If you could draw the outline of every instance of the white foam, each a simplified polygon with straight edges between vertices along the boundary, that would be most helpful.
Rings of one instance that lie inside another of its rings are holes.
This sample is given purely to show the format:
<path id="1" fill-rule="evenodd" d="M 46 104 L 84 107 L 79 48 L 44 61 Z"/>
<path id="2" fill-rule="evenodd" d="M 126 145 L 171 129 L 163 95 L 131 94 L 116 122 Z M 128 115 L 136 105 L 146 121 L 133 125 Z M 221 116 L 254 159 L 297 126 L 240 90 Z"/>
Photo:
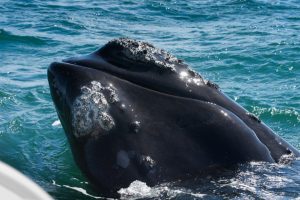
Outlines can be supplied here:
<path id="1" fill-rule="evenodd" d="M 206 194 L 197 193 L 193 193 L 184 189 L 172 189 L 167 186 L 162 185 L 150 188 L 146 183 L 136 180 L 130 184 L 128 188 L 122 188 L 117 192 L 121 195 L 121 199 L 137 199 L 146 198 L 163 199 L 167 198 L 168 199 L 176 198 L 179 194 L 184 194 L 192 196 L 196 198 L 202 198 L 206 196 Z"/>
<path id="2" fill-rule="evenodd" d="M 151 187 L 147 186 L 147 184 L 143 182 L 136 180 L 131 183 L 128 188 L 122 188 L 117 192 L 122 196 L 126 196 L 143 197 L 150 196 L 151 194 Z"/>
<path id="3" fill-rule="evenodd" d="M 61 126 L 61 124 L 60 120 L 57 120 L 53 122 L 52 125 L 53 126 Z"/>

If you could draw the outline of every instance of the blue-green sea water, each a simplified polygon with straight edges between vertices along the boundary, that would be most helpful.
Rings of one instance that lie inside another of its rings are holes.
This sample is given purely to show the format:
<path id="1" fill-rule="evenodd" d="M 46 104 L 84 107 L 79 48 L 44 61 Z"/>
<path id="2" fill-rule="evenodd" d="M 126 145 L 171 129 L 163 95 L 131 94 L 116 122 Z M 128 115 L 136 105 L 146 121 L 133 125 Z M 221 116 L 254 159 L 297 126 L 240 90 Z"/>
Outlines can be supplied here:
<path id="1" fill-rule="evenodd" d="M 93 199 L 102 195 L 95 194 L 75 164 L 62 127 L 57 123 L 58 119 L 49 92 L 46 71 L 49 64 L 67 57 L 90 53 L 116 37 L 129 37 L 150 42 L 184 60 L 194 69 L 205 77 L 217 83 L 226 94 L 250 111 L 257 115 L 278 134 L 299 149 L 300 145 L 300 0 L 228 0 L 220 1 L 214 0 L 192 1 L 170 0 L 166 1 L 152 0 L 97 1 L 77 0 L 0 0 L 0 159 L 16 168 L 39 184 L 55 199 Z M 300 160 L 296 160 L 287 165 L 260 163 L 252 163 L 242 166 L 233 174 L 225 174 L 217 178 L 210 177 L 192 182 L 176 183 L 168 183 L 153 188 L 149 188 L 140 183 L 123 191 L 123 198 L 216 199 L 287 199 L 300 198 Z"/>

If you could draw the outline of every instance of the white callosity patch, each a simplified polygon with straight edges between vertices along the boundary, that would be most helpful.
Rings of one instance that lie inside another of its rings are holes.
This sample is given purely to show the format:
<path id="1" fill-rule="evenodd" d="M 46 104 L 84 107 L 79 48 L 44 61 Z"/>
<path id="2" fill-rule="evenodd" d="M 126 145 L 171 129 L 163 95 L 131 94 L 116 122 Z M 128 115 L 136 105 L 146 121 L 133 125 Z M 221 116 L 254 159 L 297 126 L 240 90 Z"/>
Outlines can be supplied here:
<path id="1" fill-rule="evenodd" d="M 167 69 L 167 70 L 175 72 L 176 71 L 175 66 L 177 64 L 181 63 L 182 61 L 173 56 L 164 50 L 162 49 L 156 48 L 152 45 L 148 43 L 134 40 L 133 39 L 125 38 L 119 38 L 121 39 L 116 39 L 109 42 L 106 46 L 116 45 L 122 47 L 122 52 L 127 58 L 131 60 L 140 62 L 153 64 L 159 68 L 162 69 Z"/>
<path id="2" fill-rule="evenodd" d="M 114 85 L 110 84 L 109 85 L 108 87 L 104 87 L 104 88 L 108 94 L 109 95 L 108 100 L 109 103 L 115 103 L 119 101 L 119 99 L 116 93 L 116 91 L 113 86 Z"/>
<path id="3" fill-rule="evenodd" d="M 102 86 L 100 82 L 92 81 L 90 85 L 83 86 L 81 89 L 81 93 L 74 101 L 72 107 L 72 124 L 74 131 L 74 135 L 77 137 L 83 136 L 91 134 L 99 134 L 100 132 L 103 134 L 108 134 L 108 131 L 112 129 L 116 125 L 112 117 L 108 112 L 109 107 L 109 103 L 113 103 L 118 101 L 118 97 L 116 94 L 115 90 L 112 85 L 106 87 Z M 109 95 L 108 99 L 105 97 L 104 92 Z M 103 130 L 99 132 L 99 128 Z"/>

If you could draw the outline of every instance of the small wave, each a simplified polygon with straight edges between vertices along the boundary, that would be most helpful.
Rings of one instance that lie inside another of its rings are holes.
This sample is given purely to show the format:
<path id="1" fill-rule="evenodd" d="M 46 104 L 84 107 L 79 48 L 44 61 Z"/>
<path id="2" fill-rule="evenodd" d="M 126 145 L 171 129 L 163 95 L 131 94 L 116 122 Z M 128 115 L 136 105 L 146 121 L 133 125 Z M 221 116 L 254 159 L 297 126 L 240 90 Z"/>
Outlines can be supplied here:
<path id="1" fill-rule="evenodd" d="M 106 198 L 92 195 L 88 193 L 85 189 L 78 187 L 71 186 L 67 185 L 61 185 L 57 184 L 54 180 L 52 180 L 52 184 L 58 187 L 64 187 L 69 189 L 74 190 L 83 194 L 86 196 L 96 199 L 108 199 L 110 198 Z"/>
<path id="2" fill-rule="evenodd" d="M 286 188 L 297 185 L 294 181 L 290 174 L 286 173 L 288 166 L 280 164 L 273 164 L 261 162 L 252 162 L 245 165 L 241 165 L 240 169 L 237 174 L 233 177 L 229 179 L 223 180 L 227 183 L 219 185 L 222 187 L 226 187 L 228 191 L 232 190 L 238 192 L 242 197 L 247 198 L 251 198 L 276 199 L 291 195 L 290 197 L 294 195 L 287 192 Z M 222 183 L 222 181 L 218 179 L 218 184 Z"/>
<path id="3" fill-rule="evenodd" d="M 261 162 L 252 162 L 239 165 L 237 169 L 233 170 L 228 169 L 217 175 L 209 176 L 205 178 L 201 177 L 190 180 L 181 181 L 167 184 L 167 186 L 162 185 L 150 189 L 152 194 L 156 192 L 157 196 L 152 195 L 151 198 L 168 199 L 190 199 L 194 198 L 198 199 L 202 198 L 203 199 L 286 199 L 299 197 L 298 189 L 299 185 L 299 171 L 294 168 L 299 166 L 299 161 L 294 159 L 290 164 L 277 164 Z"/>
<path id="4" fill-rule="evenodd" d="M 31 36 L 16 35 L 8 31 L 3 30 L 5 29 L 0 29 L 0 43 L 19 43 L 35 45 L 44 45 L 48 43 L 43 39 L 39 37 Z"/>
<path id="5" fill-rule="evenodd" d="M 270 107 L 268 108 L 255 106 L 253 107 L 252 108 L 252 112 L 254 113 L 258 116 L 268 115 L 281 118 L 286 119 L 286 117 L 289 117 L 294 120 L 300 122 L 300 113 L 296 110 L 293 108 L 288 108 L 282 109 L 274 107 Z"/>

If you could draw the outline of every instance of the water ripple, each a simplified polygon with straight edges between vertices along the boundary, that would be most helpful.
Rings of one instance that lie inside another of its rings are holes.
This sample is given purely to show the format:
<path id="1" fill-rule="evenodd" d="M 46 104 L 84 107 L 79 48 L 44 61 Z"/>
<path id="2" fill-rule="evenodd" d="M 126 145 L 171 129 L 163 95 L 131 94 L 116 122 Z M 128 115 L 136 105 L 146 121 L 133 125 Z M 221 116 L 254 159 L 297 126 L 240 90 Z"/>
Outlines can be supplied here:
<path id="1" fill-rule="evenodd" d="M 37 37 L 22 35 L 16 35 L 4 30 L 5 29 L 0 29 L 0 44 L 10 43 L 14 44 L 18 43 L 32 45 L 45 45 L 47 44 L 46 39 L 44 39 Z"/>

